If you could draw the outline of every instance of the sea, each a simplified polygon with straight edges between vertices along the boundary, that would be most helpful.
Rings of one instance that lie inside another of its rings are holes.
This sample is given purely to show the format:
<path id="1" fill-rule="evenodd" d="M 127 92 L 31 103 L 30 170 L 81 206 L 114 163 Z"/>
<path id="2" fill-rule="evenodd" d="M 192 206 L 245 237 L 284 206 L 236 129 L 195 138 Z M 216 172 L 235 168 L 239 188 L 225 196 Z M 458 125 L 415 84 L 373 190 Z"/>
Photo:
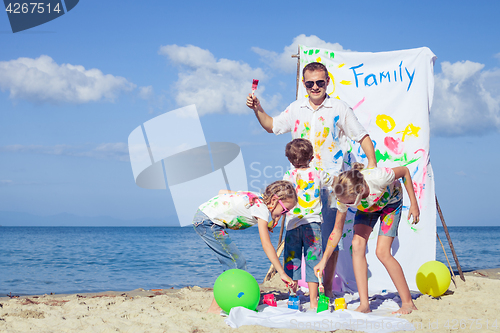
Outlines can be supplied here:
<path id="1" fill-rule="evenodd" d="M 0 297 L 5 296 L 100 292 L 109 291 L 128 291 L 140 288 L 147 289 L 157 289 L 180 288 L 189 286 L 212 287 L 221 270 L 220 264 L 205 244 L 192 228 L 170 227 L 7 227 L 0 227 Z M 448 230 L 462 270 L 467 271 L 500 267 L 500 227 L 465 227 L 451 226 Z M 245 244 L 244 252 L 247 262 L 249 272 L 261 283 L 271 265 L 262 248 L 257 228 L 250 228 L 246 230 L 230 232 L 231 237 L 236 244 Z M 437 227 L 438 234 L 447 252 L 448 259 L 456 273 L 457 268 L 449 247 L 446 235 L 442 227 Z M 436 259 L 446 264 L 446 259 L 439 241 L 436 241 Z M 278 244 L 279 232 L 274 232 L 270 238 L 274 245 Z"/>

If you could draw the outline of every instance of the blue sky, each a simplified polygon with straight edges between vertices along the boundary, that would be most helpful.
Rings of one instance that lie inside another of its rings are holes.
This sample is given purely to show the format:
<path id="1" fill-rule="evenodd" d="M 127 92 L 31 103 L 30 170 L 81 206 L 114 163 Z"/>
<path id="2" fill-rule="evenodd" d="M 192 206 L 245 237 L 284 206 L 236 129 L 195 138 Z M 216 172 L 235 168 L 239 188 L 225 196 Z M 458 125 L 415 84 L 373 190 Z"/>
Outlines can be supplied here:
<path id="1" fill-rule="evenodd" d="M 10 212 L 46 216 L 66 213 L 86 217 L 107 216 L 121 220 L 146 219 L 166 224 L 175 220 L 175 210 L 169 191 L 142 189 L 135 184 L 128 156 L 127 137 L 136 127 L 159 115 L 185 105 L 196 104 L 207 141 L 230 141 L 241 146 L 249 180 L 261 185 L 271 181 L 288 164 L 283 152 L 290 135 L 274 136 L 263 131 L 244 102 L 253 78 L 260 78 L 258 93 L 267 112 L 276 116 L 294 99 L 296 62 L 289 56 L 297 50 L 297 44 L 364 52 L 389 51 L 427 46 L 436 54 L 434 103 L 431 113 L 431 162 L 434 170 L 437 194 L 448 225 L 500 225 L 500 221 L 485 209 L 496 204 L 496 190 L 500 181 L 488 175 L 500 159 L 496 145 L 500 137 L 500 43 L 497 36 L 500 26 L 496 16 L 500 5 L 494 1 L 471 3 L 424 1 L 413 4 L 397 1 L 330 2 L 306 6 L 304 2 L 224 1 L 165 2 L 105 1 L 82 0 L 73 10 L 57 19 L 26 31 L 12 34 L 6 13 L 0 16 L 0 213 Z M 266 167 L 268 177 L 256 177 Z M 473 208 L 476 201 L 482 208 Z"/>

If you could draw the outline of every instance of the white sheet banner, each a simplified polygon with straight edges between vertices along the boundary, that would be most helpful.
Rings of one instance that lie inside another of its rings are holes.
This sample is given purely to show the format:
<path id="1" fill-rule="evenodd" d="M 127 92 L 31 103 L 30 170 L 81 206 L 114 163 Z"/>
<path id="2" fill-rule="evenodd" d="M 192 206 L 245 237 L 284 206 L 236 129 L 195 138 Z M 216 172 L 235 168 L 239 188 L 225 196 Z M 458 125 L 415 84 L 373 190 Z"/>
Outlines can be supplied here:
<path id="1" fill-rule="evenodd" d="M 418 291 L 415 280 L 417 270 L 423 263 L 435 259 L 436 237 L 436 214 L 434 182 L 429 153 L 429 113 L 432 102 L 434 85 L 433 68 L 436 57 L 428 48 L 424 48 L 378 53 L 338 51 L 302 46 L 300 48 L 300 63 L 302 68 L 308 63 L 317 61 L 326 65 L 330 74 L 330 83 L 326 92 L 333 98 L 339 98 L 351 106 L 360 122 L 367 129 L 374 144 L 378 165 L 388 167 L 405 166 L 409 168 L 421 213 L 420 222 L 414 226 L 407 220 L 409 200 L 405 191 L 403 214 L 399 228 L 399 235 L 395 238 L 392 248 L 393 254 L 402 266 L 410 289 Z M 351 244 L 353 233 L 354 211 L 349 209 L 340 246 L 344 247 L 340 252 L 334 286 L 340 291 L 357 291 L 352 267 Z M 376 244 L 379 227 L 378 222 L 369 238 L 367 249 L 369 288 L 371 292 L 385 290 L 396 291 L 387 272 L 375 255 Z M 344 156 L 344 170 L 349 169 L 352 162 L 357 161 L 367 164 L 366 157 L 357 142 L 346 139 L 337 153 Z M 300 99 L 307 96 L 305 89 L 300 82 L 298 95 Z"/>

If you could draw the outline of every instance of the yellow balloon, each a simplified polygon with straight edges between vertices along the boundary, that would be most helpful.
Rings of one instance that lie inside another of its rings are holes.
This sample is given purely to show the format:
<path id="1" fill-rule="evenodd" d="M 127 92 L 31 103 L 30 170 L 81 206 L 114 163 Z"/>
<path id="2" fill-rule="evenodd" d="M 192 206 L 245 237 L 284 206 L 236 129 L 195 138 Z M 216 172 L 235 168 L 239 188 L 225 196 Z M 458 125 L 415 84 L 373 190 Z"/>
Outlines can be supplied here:
<path id="1" fill-rule="evenodd" d="M 421 266 L 417 272 L 416 277 L 416 283 L 419 290 L 422 294 L 426 294 L 430 295 L 434 297 L 438 297 L 445 293 L 449 287 L 451 282 L 451 275 L 449 269 L 442 263 L 438 261 L 429 261 Z"/>

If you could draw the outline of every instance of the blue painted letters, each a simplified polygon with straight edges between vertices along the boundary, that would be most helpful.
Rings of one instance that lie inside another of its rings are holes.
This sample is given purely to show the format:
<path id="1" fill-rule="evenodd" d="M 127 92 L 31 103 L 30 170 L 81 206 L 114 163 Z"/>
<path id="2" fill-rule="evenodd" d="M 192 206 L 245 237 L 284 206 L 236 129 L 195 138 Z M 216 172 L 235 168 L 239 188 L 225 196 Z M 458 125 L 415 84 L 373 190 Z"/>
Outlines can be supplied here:
<path id="1" fill-rule="evenodd" d="M 404 67 L 407 76 L 403 76 L 403 61 L 401 61 L 396 69 L 392 71 L 382 71 L 378 73 L 379 77 L 377 82 L 377 73 L 369 73 L 366 75 L 359 70 L 364 66 L 364 63 L 349 68 L 352 72 L 354 76 L 354 80 L 357 88 L 359 87 L 360 81 L 363 82 L 365 87 L 370 87 L 374 85 L 376 86 L 383 83 L 391 83 L 391 75 L 394 82 L 402 82 L 402 83 L 408 79 L 407 92 L 410 89 L 412 84 L 415 77 L 415 68 L 412 72 L 406 67 Z"/>

